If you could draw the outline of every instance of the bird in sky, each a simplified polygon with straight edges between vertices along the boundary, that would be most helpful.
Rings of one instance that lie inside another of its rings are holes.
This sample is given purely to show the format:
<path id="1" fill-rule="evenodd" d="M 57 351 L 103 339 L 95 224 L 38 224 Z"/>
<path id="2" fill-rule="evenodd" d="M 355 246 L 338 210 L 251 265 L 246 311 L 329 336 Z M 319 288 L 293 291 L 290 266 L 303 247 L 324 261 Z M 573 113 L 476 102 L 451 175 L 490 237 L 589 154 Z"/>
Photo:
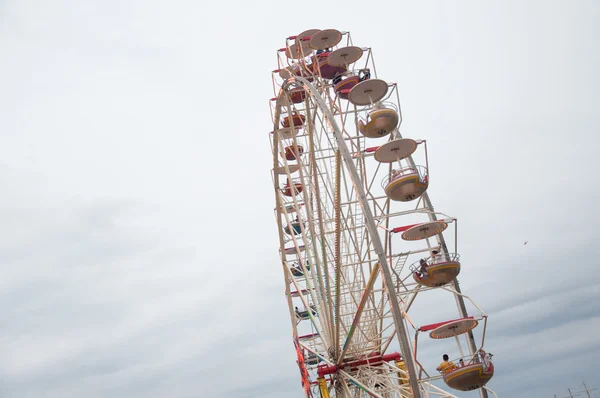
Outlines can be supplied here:
<path id="1" fill-rule="evenodd" d="M 528 241 L 526 241 L 525 240 L 524 245 L 527 245 Z"/>

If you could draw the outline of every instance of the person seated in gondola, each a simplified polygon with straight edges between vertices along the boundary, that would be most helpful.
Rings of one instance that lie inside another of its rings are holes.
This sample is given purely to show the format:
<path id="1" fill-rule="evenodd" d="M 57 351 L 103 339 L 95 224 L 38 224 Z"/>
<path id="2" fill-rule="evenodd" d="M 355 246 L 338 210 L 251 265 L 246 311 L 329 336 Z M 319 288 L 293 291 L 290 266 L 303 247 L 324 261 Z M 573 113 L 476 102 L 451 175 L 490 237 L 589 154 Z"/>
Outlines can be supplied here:
<path id="1" fill-rule="evenodd" d="M 294 276 L 298 277 L 303 275 L 303 272 L 301 268 L 298 263 L 294 263 L 291 268 L 291 271 Z"/>
<path id="2" fill-rule="evenodd" d="M 484 366 L 484 371 L 489 369 L 492 364 L 491 359 L 491 357 L 494 355 L 484 351 L 483 349 L 479 349 L 478 353 Z"/>
<path id="3" fill-rule="evenodd" d="M 297 306 L 295 308 L 295 313 L 298 318 L 300 318 L 301 315 L 299 310 Z"/>
<path id="4" fill-rule="evenodd" d="M 371 73 L 370 75 L 370 70 L 369 68 L 366 68 L 359 70 L 358 77 L 359 75 L 359 79 L 361 82 L 366 80 L 370 79 Z"/>
<path id="5" fill-rule="evenodd" d="M 427 277 L 428 275 L 427 267 L 428 265 L 425 259 L 421 259 L 420 262 L 419 275 L 422 277 Z"/>
<path id="6" fill-rule="evenodd" d="M 445 353 L 443 356 L 443 361 L 436 369 L 444 375 L 458 368 L 456 364 L 455 364 L 451 361 L 449 361 L 449 356 Z"/>

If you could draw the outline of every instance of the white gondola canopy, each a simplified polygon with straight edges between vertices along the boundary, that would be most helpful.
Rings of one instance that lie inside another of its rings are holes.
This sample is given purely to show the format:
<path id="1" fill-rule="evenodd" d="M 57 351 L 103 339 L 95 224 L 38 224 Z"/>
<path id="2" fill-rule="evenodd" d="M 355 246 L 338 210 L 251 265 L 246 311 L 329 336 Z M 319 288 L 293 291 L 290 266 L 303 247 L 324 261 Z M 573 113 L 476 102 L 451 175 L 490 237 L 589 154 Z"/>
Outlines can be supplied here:
<path id="1" fill-rule="evenodd" d="M 346 67 L 353 63 L 357 61 L 363 56 L 363 51 L 360 47 L 352 46 L 337 49 L 330 54 L 327 59 L 327 63 L 333 66 Z"/>
<path id="2" fill-rule="evenodd" d="M 309 45 L 312 49 L 319 50 L 327 49 L 333 47 L 339 43 L 342 38 L 342 34 L 338 30 L 332 29 L 327 29 L 318 32 L 312 35 L 309 42 Z"/>
<path id="3" fill-rule="evenodd" d="M 359 83 L 352 88 L 348 96 L 348 100 L 355 105 L 360 106 L 370 105 L 382 100 L 388 92 L 388 83 L 379 79 L 368 79 Z"/>
<path id="4" fill-rule="evenodd" d="M 374 156 L 377 161 L 381 163 L 390 163 L 404 159 L 413 154 L 417 147 L 417 142 L 411 139 L 405 138 L 393 140 L 381 146 L 376 151 Z"/>
<path id="5" fill-rule="evenodd" d="M 406 230 L 402 235 L 402 239 L 409 241 L 412 241 L 424 239 L 434 236 L 442 232 L 447 228 L 448 224 L 444 221 L 433 221 L 416 225 Z"/>
<path id="6" fill-rule="evenodd" d="M 444 323 L 434 328 L 428 335 L 433 339 L 441 339 L 453 337 L 466 333 L 474 328 L 478 325 L 478 321 L 470 317 L 468 318 L 458 319 Z"/>

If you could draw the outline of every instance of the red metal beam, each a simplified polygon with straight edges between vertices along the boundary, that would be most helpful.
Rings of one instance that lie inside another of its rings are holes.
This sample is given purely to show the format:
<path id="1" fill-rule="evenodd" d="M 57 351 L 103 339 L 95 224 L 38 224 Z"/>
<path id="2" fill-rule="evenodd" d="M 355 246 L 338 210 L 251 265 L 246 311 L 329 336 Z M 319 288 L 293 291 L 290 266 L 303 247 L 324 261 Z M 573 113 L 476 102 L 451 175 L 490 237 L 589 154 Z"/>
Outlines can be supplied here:
<path id="1" fill-rule="evenodd" d="M 423 223 L 418 223 L 420 224 L 415 224 L 398 227 L 397 227 L 393 229 L 392 230 L 393 233 L 396 233 L 405 231 L 412 227 L 422 224 Z"/>
<path id="2" fill-rule="evenodd" d="M 447 324 L 455 321 L 464 320 L 475 319 L 473 318 L 475 317 L 471 316 L 469 317 L 456 319 L 427 325 L 421 326 L 418 330 L 422 332 L 431 330 L 436 329 L 436 328 Z"/>

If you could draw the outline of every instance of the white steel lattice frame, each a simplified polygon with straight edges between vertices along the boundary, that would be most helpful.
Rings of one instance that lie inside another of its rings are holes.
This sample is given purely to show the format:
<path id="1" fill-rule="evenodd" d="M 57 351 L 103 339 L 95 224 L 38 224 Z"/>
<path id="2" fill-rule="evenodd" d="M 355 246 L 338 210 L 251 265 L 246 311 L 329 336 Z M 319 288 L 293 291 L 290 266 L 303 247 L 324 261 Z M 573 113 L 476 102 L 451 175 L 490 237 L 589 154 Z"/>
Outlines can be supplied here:
<path id="1" fill-rule="evenodd" d="M 395 253 L 392 249 L 393 227 L 406 216 L 421 216 L 427 220 L 437 220 L 439 216 L 452 222 L 457 220 L 434 211 L 426 191 L 414 204 L 396 205 L 379 187 L 379 182 L 391 172 L 393 166 L 377 162 L 367 150 L 367 139 L 357 131 L 357 120 L 372 106 L 358 107 L 337 97 L 328 81 L 315 76 L 308 80 L 297 76 L 280 81 L 275 71 L 273 81 L 276 96 L 271 102 L 274 130 L 271 135 L 274 168 L 273 179 L 276 196 L 275 215 L 278 227 L 282 265 L 294 339 L 299 339 L 302 329 L 314 337 L 298 340 L 305 353 L 316 355 L 322 365 L 340 367 L 330 378 L 330 395 L 342 397 L 378 396 L 385 397 L 455 396 L 429 383 L 441 377 L 428 375 L 420 365 L 413 363 L 413 347 L 408 337 L 408 329 L 414 329 L 408 313 L 417 294 L 437 288 L 425 288 L 412 281 L 405 263 L 409 255 L 432 250 L 429 239 L 425 248 Z M 378 353 L 383 356 L 391 347 L 399 347 L 407 370 L 402 369 L 392 362 L 365 363 L 351 370 L 341 369 L 341 365 Z M 280 127 L 283 115 L 291 116 L 294 112 L 303 114 L 306 118 L 303 127 L 295 134 Z M 402 120 L 398 89 L 396 83 L 390 83 L 387 96 L 380 102 L 390 103 L 399 113 L 399 126 Z M 443 288 L 455 297 L 461 318 L 468 315 L 456 280 Z M 302 193 L 289 196 L 282 194 L 281 179 L 302 185 Z M 296 148 L 299 144 L 308 150 L 298 159 L 288 161 L 284 155 L 287 147 Z M 359 68 L 370 68 L 377 77 L 371 49 L 366 48 L 363 56 L 365 61 Z M 308 93 L 302 103 L 293 105 L 288 94 L 298 88 Z M 279 70 L 298 63 L 287 58 L 281 49 L 278 58 Z M 449 252 L 441 232 L 435 238 L 441 254 Z M 308 321 L 298 320 L 295 309 L 300 304 L 307 312 Z M 292 261 L 301 267 L 302 277 L 294 276 L 291 270 Z M 471 333 L 467 345 L 472 354 L 476 347 Z M 353 45 L 349 33 L 344 32 L 344 45 Z M 295 224 L 301 231 L 297 234 L 287 234 L 284 229 L 293 230 Z M 400 384 L 397 377 L 409 377 L 409 384 Z M 309 365 L 310 372 L 315 379 L 316 365 Z M 295 248 L 296 254 L 286 254 L 286 248 Z M 391 134 L 391 138 L 402 138 L 397 130 Z M 425 141 L 418 141 L 425 149 L 425 160 L 427 164 Z M 416 165 L 410 156 L 407 164 Z M 299 171 L 291 173 L 296 164 Z M 309 310 L 314 305 L 316 312 Z"/>

